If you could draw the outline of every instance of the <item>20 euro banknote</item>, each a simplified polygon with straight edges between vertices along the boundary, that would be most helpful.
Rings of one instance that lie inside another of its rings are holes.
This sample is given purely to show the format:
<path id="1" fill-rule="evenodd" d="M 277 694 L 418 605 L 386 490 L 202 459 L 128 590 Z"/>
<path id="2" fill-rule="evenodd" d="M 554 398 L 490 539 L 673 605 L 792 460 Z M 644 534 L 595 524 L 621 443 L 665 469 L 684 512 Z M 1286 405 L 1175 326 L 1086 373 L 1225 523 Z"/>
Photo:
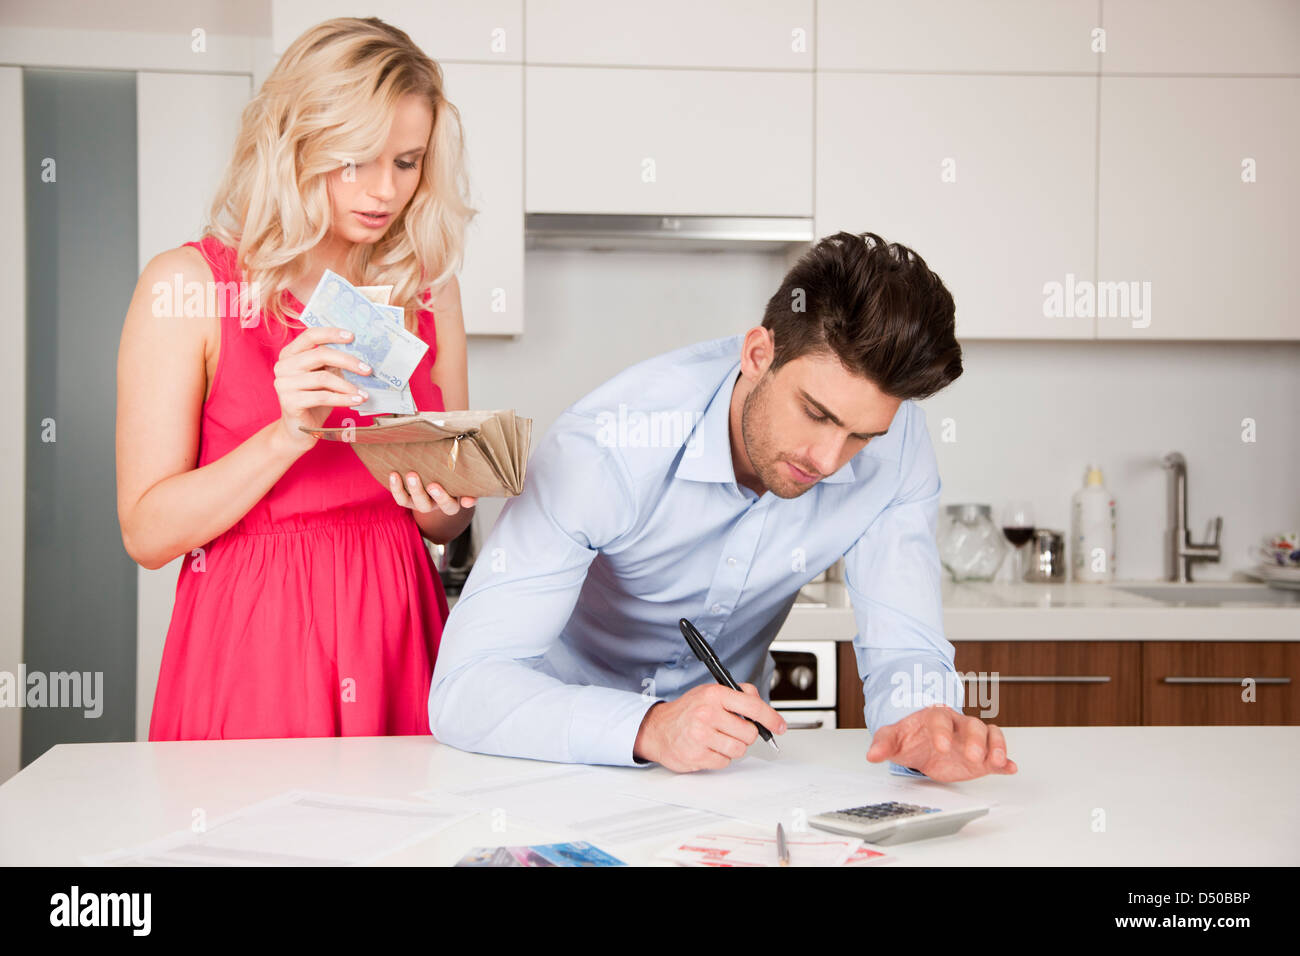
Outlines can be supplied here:
<path id="1" fill-rule="evenodd" d="M 352 355 L 371 365 L 372 376 L 362 376 L 348 370 L 341 370 L 343 377 L 356 387 L 370 391 L 378 382 L 398 392 L 406 387 L 410 376 L 428 348 L 428 344 L 399 324 L 395 325 L 355 287 L 327 268 L 302 312 L 301 321 L 309 327 L 339 327 L 353 332 L 353 341 L 330 345 Z"/>

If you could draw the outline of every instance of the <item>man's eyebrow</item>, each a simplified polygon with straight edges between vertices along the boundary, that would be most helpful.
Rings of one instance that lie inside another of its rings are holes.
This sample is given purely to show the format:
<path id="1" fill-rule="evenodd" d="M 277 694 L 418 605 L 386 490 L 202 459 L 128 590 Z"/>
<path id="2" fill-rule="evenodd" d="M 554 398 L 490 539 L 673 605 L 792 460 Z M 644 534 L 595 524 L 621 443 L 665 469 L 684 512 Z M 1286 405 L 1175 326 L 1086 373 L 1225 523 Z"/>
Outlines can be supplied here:
<path id="1" fill-rule="evenodd" d="M 801 388 L 800 387 L 799 392 L 803 399 L 813 406 L 823 415 L 836 425 L 843 427 L 842 421 L 832 412 Z M 868 433 L 853 433 L 855 437 L 868 439 L 885 435 L 888 432 L 887 431 Z"/>

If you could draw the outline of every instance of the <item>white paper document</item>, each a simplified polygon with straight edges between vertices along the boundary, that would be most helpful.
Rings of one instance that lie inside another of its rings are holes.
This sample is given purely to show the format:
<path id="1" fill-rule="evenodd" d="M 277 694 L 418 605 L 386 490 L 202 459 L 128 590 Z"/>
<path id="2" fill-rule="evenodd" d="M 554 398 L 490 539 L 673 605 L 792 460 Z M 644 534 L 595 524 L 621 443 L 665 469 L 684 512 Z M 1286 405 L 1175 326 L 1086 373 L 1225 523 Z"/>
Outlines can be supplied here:
<path id="1" fill-rule="evenodd" d="M 909 802 L 951 810 L 982 805 L 931 781 L 915 782 L 884 778 L 865 767 L 861 773 L 818 766 L 785 757 L 770 759 L 748 756 L 720 770 L 675 775 L 665 771 L 644 774 L 642 780 L 636 781 L 635 793 L 640 797 L 727 815 L 765 826 L 781 823 L 793 834 L 808 830 L 807 820 L 815 814 L 888 801 Z"/>
<path id="2" fill-rule="evenodd" d="M 517 816 L 603 848 L 710 832 L 742 822 L 774 828 L 782 822 L 790 836 L 814 833 L 807 822 L 815 814 L 888 801 L 909 802 L 953 810 L 978 804 L 938 783 L 882 779 L 877 767 L 857 772 L 827 768 L 787 758 L 767 759 L 750 756 L 719 770 L 677 774 L 662 768 L 641 769 L 549 764 L 546 769 L 418 792 L 418 796 L 444 806 L 460 806 L 463 810 L 484 812 L 495 821 Z"/>
<path id="3" fill-rule="evenodd" d="M 445 790 L 420 791 L 417 795 L 444 805 L 449 800 L 461 801 L 463 807 L 488 813 L 494 820 L 509 816 L 517 816 L 545 826 L 571 832 L 598 846 L 638 843 L 645 840 L 692 832 L 729 822 L 725 816 L 691 807 L 678 806 L 629 793 L 629 778 L 643 773 L 632 769 L 628 773 L 602 768 L 567 765 L 539 773 L 499 777 Z"/>
<path id="4" fill-rule="evenodd" d="M 659 858 L 690 866 L 733 867 L 763 867 L 780 865 L 778 843 L 774 832 L 745 825 L 701 833 L 672 844 L 658 854 Z M 820 867 L 845 865 L 862 846 L 862 840 L 813 831 L 805 834 L 791 834 L 786 838 L 790 866 Z"/>
<path id="5" fill-rule="evenodd" d="M 421 841 L 468 816 L 462 809 L 446 809 L 426 802 L 350 796 L 294 790 L 241 809 L 209 824 L 203 832 L 180 831 L 141 845 L 83 859 L 89 865 L 122 866 L 332 866 L 366 864 Z"/>

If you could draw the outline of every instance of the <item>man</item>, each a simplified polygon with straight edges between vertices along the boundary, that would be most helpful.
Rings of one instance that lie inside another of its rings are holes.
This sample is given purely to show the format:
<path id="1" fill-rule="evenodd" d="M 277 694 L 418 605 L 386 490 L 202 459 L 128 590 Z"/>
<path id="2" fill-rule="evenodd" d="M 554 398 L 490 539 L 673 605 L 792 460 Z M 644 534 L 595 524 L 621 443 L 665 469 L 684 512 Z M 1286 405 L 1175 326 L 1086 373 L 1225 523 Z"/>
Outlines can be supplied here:
<path id="1" fill-rule="evenodd" d="M 734 337 L 691 346 L 629 367 L 563 412 L 530 460 L 524 493 L 506 503 L 444 628 L 429 697 L 430 728 L 441 741 L 466 750 L 557 761 L 620 765 L 657 763 L 678 772 L 726 767 L 758 737 L 752 720 L 782 734 L 786 723 L 765 701 L 772 665 L 768 650 L 801 587 L 841 557 L 859 631 L 854 642 L 873 737 L 867 760 L 890 760 L 892 770 L 949 781 L 1016 771 L 999 728 L 963 715 L 951 644 L 943 636 L 935 529 L 940 483 L 922 412 L 912 401 L 937 392 L 962 373 L 952 297 L 919 256 L 876 235 L 840 233 L 822 240 L 799 260 L 767 305 L 762 325 Z M 743 693 L 719 686 L 689 650 L 677 626 L 689 617 L 743 687 Z"/>

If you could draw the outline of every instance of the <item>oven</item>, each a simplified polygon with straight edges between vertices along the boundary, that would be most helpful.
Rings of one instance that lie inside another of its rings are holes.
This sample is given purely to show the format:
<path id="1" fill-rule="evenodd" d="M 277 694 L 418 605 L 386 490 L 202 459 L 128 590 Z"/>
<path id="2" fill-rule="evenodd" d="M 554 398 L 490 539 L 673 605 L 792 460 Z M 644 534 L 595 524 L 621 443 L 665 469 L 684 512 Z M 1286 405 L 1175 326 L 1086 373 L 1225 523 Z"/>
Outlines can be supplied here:
<path id="1" fill-rule="evenodd" d="M 836 729 L 837 658 L 835 641 L 786 641 L 776 640 L 769 646 L 775 667 L 770 682 L 770 703 L 786 720 L 789 729 Z"/>

